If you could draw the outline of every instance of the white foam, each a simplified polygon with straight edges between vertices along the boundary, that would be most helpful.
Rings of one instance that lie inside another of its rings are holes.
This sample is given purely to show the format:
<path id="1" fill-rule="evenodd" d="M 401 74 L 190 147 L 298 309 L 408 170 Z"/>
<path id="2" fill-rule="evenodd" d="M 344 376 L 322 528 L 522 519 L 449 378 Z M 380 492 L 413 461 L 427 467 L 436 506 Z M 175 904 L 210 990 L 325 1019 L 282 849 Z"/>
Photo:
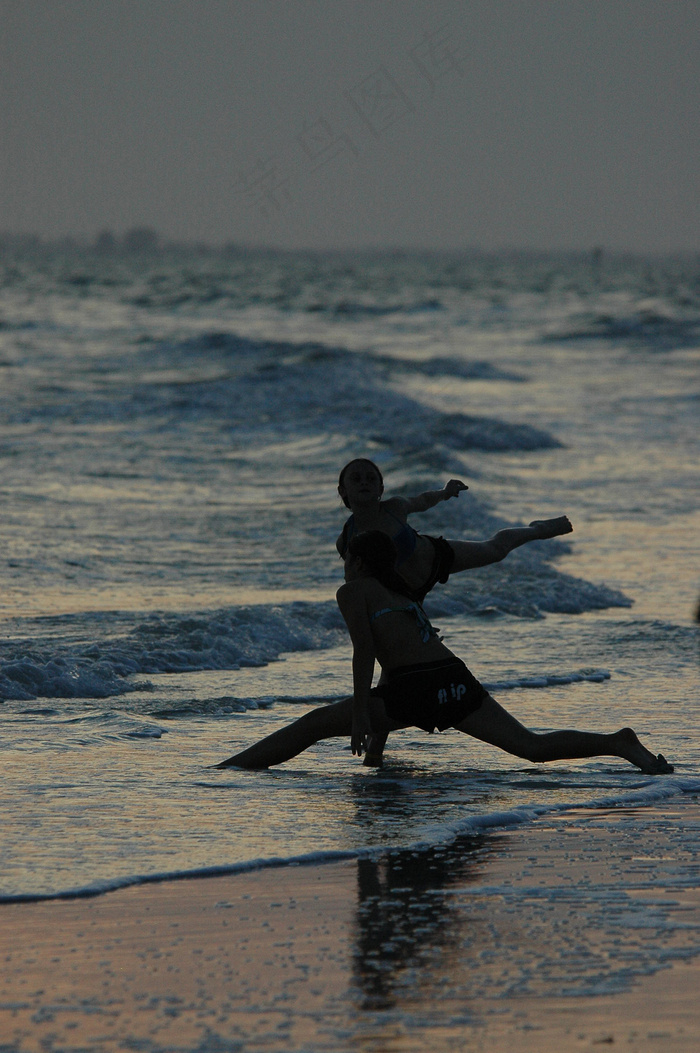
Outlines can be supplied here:
<path id="1" fill-rule="evenodd" d="M 610 679 L 611 674 L 607 669 L 556 674 L 549 674 L 530 677 L 526 676 L 511 678 L 494 682 L 483 682 L 484 687 L 491 692 L 499 692 L 516 689 L 539 689 L 582 682 L 600 683 Z"/>

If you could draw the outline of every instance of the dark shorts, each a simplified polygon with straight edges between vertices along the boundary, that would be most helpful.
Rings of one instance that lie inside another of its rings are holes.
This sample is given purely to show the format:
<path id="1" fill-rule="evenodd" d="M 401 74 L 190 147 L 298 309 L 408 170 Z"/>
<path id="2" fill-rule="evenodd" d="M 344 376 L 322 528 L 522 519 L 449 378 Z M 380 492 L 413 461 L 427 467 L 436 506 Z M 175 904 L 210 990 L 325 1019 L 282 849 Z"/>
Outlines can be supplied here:
<path id="1" fill-rule="evenodd" d="M 429 576 L 422 586 L 414 591 L 411 598 L 421 602 L 437 583 L 443 584 L 447 582 L 455 557 L 454 551 L 449 543 L 442 536 L 438 537 L 427 535 L 421 535 L 432 544 L 434 551 L 434 557 Z"/>
<path id="2" fill-rule="evenodd" d="M 389 673 L 385 682 L 371 690 L 370 694 L 383 700 L 387 716 L 392 720 L 404 726 L 415 726 L 429 732 L 455 726 L 480 707 L 488 693 L 459 658 L 450 658 L 435 662 L 398 667 Z"/>

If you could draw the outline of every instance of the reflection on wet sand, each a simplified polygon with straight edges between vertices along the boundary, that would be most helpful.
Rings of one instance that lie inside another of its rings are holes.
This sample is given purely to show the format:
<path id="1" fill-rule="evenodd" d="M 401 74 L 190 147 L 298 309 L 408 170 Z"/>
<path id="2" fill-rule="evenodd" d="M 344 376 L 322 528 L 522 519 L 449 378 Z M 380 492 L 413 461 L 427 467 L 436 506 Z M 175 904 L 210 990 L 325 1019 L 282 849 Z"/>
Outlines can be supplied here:
<path id="1" fill-rule="evenodd" d="M 559 1035 L 574 1025 L 584 1029 L 584 1019 L 608 1020 L 600 1006 L 613 1006 L 612 997 L 638 1003 L 637 989 L 676 963 L 692 963 L 700 954 L 695 846 L 685 838 L 685 821 L 697 815 L 697 804 L 689 794 L 659 808 L 592 809 L 534 824 L 523 831 L 462 836 L 439 848 L 393 852 L 357 863 L 357 903 L 351 937 L 352 984 L 349 994 L 359 1012 L 357 1046 L 366 1049 L 392 1049 L 414 1049 L 403 1040 L 429 1034 L 431 1049 L 458 1048 L 457 1035 L 494 1025 L 516 1033 L 540 1026 L 543 1012 Z M 626 1020 L 625 1029 L 630 1036 L 643 1016 L 646 1028 L 654 1023 L 655 1013 Z"/>
<path id="2" fill-rule="evenodd" d="M 429 987 L 440 987 L 442 970 L 458 956 L 465 940 L 460 912 L 451 891 L 476 882 L 482 874 L 490 855 L 499 848 L 500 838 L 478 835 L 460 838 L 449 845 L 421 851 L 398 851 L 378 860 L 360 860 L 357 865 L 358 897 L 353 965 L 360 1008 L 370 1010 L 387 1010 L 402 1002 L 429 997 Z M 475 930 L 471 939 L 481 939 Z"/>

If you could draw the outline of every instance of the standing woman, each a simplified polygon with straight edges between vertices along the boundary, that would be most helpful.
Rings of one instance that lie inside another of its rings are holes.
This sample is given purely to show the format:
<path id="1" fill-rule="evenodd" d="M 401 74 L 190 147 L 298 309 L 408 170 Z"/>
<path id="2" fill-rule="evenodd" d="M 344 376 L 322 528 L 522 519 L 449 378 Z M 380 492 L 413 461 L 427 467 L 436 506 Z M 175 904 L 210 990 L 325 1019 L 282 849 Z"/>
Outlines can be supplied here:
<path id="1" fill-rule="evenodd" d="M 345 561 L 345 582 L 338 591 L 337 600 L 352 639 L 353 697 L 318 708 L 216 766 L 262 769 L 287 761 L 320 740 L 337 736 L 350 736 L 353 755 L 362 756 L 371 735 L 387 736 L 391 731 L 413 725 L 430 732 L 451 727 L 532 763 L 607 755 L 625 759 L 649 775 L 674 771 L 662 755 L 656 756 L 644 747 L 630 727 L 607 735 L 570 730 L 538 734 L 527 729 L 498 704 L 461 661 L 442 643 L 419 603 L 409 596 L 404 582 L 393 569 L 396 555 L 392 541 L 380 530 L 357 535 L 350 540 Z M 371 687 L 376 661 L 383 670 L 378 686 Z"/>
<path id="2" fill-rule="evenodd" d="M 335 545 L 344 559 L 350 542 L 355 533 L 378 530 L 392 539 L 396 550 L 396 570 L 409 589 L 408 595 L 421 602 L 437 582 L 446 583 L 449 575 L 501 561 L 514 549 L 528 542 L 552 538 L 573 531 L 567 516 L 532 522 L 529 526 L 503 529 L 487 540 L 479 542 L 447 539 L 418 533 L 407 522 L 408 515 L 426 511 L 443 501 L 455 498 L 468 487 L 461 480 L 451 479 L 441 490 L 427 491 L 410 498 L 398 497 L 383 498 L 384 487 L 381 471 L 371 460 L 360 458 L 348 463 L 340 473 L 338 491 L 345 505 L 352 513 Z"/>

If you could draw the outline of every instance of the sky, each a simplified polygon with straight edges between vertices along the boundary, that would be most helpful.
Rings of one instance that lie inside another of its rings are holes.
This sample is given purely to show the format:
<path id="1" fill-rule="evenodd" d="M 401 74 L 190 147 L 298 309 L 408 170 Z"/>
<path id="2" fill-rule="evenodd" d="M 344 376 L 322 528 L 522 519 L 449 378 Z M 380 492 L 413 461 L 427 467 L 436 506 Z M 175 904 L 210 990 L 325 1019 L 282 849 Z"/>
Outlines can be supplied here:
<path id="1" fill-rule="evenodd" d="M 700 0 L 25 0 L 0 0 L 0 231 L 58 238 L 150 226 L 165 239 L 292 248 L 589 249 L 652 251 L 700 250 Z"/>

